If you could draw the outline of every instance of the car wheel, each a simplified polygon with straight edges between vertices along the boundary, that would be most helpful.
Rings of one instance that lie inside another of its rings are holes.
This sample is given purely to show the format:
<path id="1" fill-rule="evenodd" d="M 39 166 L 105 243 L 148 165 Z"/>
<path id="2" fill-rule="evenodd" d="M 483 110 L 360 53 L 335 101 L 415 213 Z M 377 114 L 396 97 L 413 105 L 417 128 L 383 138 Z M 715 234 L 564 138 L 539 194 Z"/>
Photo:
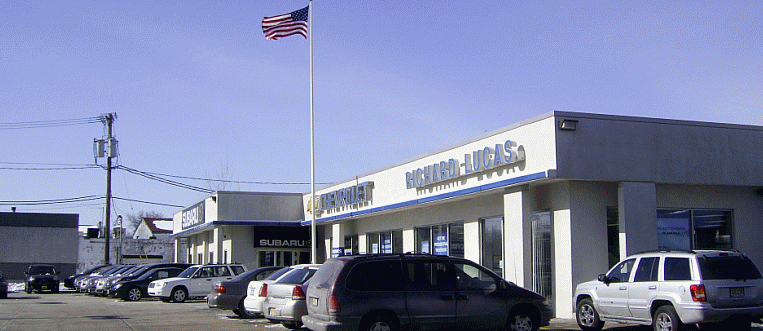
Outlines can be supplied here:
<path id="1" fill-rule="evenodd" d="M 282 322 L 282 324 L 283 326 L 289 329 L 296 330 L 294 329 L 299 329 L 302 327 L 302 323 L 300 322 L 287 322 L 286 321 Z"/>
<path id="2" fill-rule="evenodd" d="M 187 299 L 188 295 L 187 291 L 183 288 L 174 288 L 171 294 L 172 301 L 177 303 L 181 303 L 185 301 Z"/>
<path id="3" fill-rule="evenodd" d="M 394 331 L 397 329 L 392 319 L 387 316 L 383 314 L 375 314 L 369 316 L 365 318 L 361 325 L 360 330 L 363 331 Z"/>
<path id="4" fill-rule="evenodd" d="M 526 310 L 522 309 L 521 310 L 511 311 L 509 318 L 509 324 L 507 330 L 516 331 L 538 331 L 540 323 L 538 319 Z"/>
<path id="5" fill-rule="evenodd" d="M 653 317 L 653 331 L 679 331 L 683 329 L 683 326 L 673 307 L 669 305 L 665 305 L 658 308 L 655 313 Z"/>
<path id="6" fill-rule="evenodd" d="M 244 305 L 244 299 L 243 297 L 239 303 L 238 308 L 239 309 L 234 310 L 235 313 L 242 318 L 248 318 L 246 319 L 255 318 L 257 314 L 247 312 Z"/>
<path id="7" fill-rule="evenodd" d="M 128 290 L 126 297 L 128 301 L 137 301 L 141 299 L 142 297 L 142 292 L 140 288 L 136 287 L 133 287 Z"/>
<path id="8" fill-rule="evenodd" d="M 604 325 L 603 320 L 602 322 L 598 313 L 595 309 L 592 300 L 587 298 L 580 301 L 577 306 L 576 311 L 576 315 L 577 323 L 582 330 L 587 331 L 598 331 L 602 329 Z"/>

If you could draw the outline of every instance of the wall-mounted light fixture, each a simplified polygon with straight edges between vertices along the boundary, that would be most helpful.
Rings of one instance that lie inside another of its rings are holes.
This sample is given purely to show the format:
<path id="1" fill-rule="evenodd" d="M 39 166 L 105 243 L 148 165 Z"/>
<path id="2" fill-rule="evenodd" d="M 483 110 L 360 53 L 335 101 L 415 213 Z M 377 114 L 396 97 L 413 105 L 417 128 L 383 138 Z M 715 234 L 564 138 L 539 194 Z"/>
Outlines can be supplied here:
<path id="1" fill-rule="evenodd" d="M 559 129 L 562 130 L 571 131 L 575 131 L 577 128 L 578 120 L 577 120 L 564 119 L 559 122 Z"/>

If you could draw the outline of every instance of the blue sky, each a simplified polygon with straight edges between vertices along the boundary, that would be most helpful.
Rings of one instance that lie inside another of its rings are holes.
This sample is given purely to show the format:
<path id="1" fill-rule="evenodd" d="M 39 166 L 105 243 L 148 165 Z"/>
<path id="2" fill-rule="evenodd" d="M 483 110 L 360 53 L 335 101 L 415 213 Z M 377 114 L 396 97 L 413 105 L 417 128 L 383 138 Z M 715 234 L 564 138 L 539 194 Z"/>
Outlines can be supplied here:
<path id="1" fill-rule="evenodd" d="M 756 125 L 763 125 L 763 2 L 757 1 L 531 1 L 315 1 L 313 9 L 316 174 L 318 182 L 335 182 L 384 167 L 555 110 Z M 304 7 L 309 1 L 0 1 L 0 124 L 73 119 L 117 113 L 113 131 L 119 142 L 119 165 L 151 173 L 279 184 L 230 183 L 225 190 L 308 192 L 310 177 L 309 114 L 309 41 L 298 35 L 274 41 L 264 39 L 260 24 L 263 17 L 282 14 Z M 99 169 L 43 170 L 37 169 L 93 165 L 92 140 L 105 135 L 103 124 L 0 130 L 0 201 L 58 199 L 105 194 L 105 171 Z M 113 177 L 113 196 L 188 207 L 207 195 L 115 170 Z M 70 204 L 17 206 L 19 212 L 79 213 L 82 226 L 103 220 L 102 200 Z M 180 208 L 117 200 L 114 204 L 114 216 L 153 210 L 169 217 Z M 208 182 L 173 178 L 188 184 L 209 188 Z M 10 211 L 11 203 L 0 203 L 1 211 Z"/>

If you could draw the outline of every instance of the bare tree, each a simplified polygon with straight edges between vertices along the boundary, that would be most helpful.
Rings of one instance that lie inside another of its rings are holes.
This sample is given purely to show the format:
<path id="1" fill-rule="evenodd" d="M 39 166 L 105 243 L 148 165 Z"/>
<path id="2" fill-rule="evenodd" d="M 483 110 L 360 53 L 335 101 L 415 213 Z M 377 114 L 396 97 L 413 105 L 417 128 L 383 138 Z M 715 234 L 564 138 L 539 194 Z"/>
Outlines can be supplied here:
<path id="1" fill-rule="evenodd" d="M 232 170 L 227 155 L 224 163 L 221 162 L 220 168 L 213 177 L 208 175 L 205 177 L 212 178 L 217 178 L 206 181 L 210 190 L 215 191 L 240 190 L 240 186 L 238 183 L 234 183 L 233 177 L 234 175 Z"/>

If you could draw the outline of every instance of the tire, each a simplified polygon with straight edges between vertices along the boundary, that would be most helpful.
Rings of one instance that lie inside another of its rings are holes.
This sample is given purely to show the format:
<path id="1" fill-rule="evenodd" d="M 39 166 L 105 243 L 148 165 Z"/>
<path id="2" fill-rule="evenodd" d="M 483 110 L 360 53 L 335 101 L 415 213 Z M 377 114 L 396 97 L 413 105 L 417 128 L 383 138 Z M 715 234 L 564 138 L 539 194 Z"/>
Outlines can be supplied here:
<path id="1" fill-rule="evenodd" d="M 683 330 L 683 325 L 680 320 L 673 306 L 669 305 L 665 305 L 658 308 L 655 312 L 653 318 L 653 331 L 679 331 Z"/>
<path id="2" fill-rule="evenodd" d="M 532 313 L 525 309 L 519 309 L 510 313 L 508 320 L 509 322 L 505 330 L 514 331 L 536 331 L 539 329 L 540 323 L 539 319 L 536 314 L 532 314 Z"/>
<path id="3" fill-rule="evenodd" d="M 188 297 L 188 292 L 183 288 L 174 288 L 171 293 L 171 297 L 172 301 L 176 303 L 180 303 L 185 302 Z"/>
<path id="4" fill-rule="evenodd" d="M 0 299 L 6 299 L 8 296 L 7 292 L 4 292 L 0 293 Z"/>
<path id="5" fill-rule="evenodd" d="M 245 297 L 240 300 L 238 307 L 238 309 L 234 310 L 234 314 L 235 313 L 242 318 L 250 319 L 256 317 L 256 314 L 247 312 L 244 305 L 244 301 Z"/>
<path id="6" fill-rule="evenodd" d="M 142 291 L 140 288 L 136 287 L 133 287 L 129 288 L 124 298 L 128 301 L 139 301 L 142 297 Z"/>
<path id="7" fill-rule="evenodd" d="M 292 330 L 300 329 L 302 327 L 302 323 L 300 322 L 287 322 L 285 321 L 281 324 L 285 327 Z"/>
<path id="8" fill-rule="evenodd" d="M 604 324 L 595 308 L 591 299 L 587 298 L 582 300 L 577 304 L 576 311 L 576 318 L 578 326 L 584 331 L 598 331 L 603 328 Z"/>
<path id="9" fill-rule="evenodd" d="M 363 320 L 360 327 L 360 331 L 396 331 L 397 327 L 393 320 L 386 315 L 377 313 L 366 317 Z"/>

